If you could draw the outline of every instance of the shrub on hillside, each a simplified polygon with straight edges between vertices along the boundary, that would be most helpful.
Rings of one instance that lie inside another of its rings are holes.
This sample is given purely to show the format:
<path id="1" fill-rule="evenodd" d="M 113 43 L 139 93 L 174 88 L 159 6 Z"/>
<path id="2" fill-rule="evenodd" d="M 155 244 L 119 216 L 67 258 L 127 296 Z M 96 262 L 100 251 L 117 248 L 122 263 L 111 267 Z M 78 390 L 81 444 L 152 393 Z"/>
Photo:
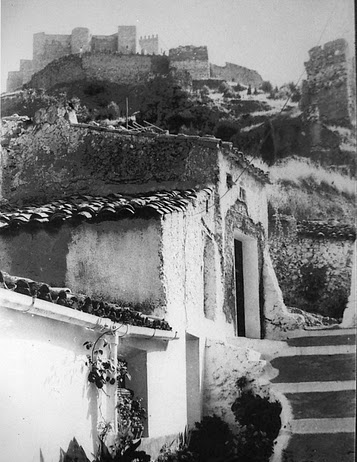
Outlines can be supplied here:
<path id="1" fill-rule="evenodd" d="M 227 91 L 231 90 L 231 86 L 225 81 L 221 82 L 218 88 L 218 90 L 219 92 L 224 94 Z"/>
<path id="2" fill-rule="evenodd" d="M 246 88 L 247 87 L 243 86 L 239 83 L 237 83 L 233 88 L 235 92 L 237 92 L 244 91 Z"/>
<path id="3" fill-rule="evenodd" d="M 107 112 L 109 120 L 113 120 L 119 118 L 120 116 L 120 109 L 118 105 L 113 101 L 112 101 L 108 104 L 107 108 Z"/>
<path id="4" fill-rule="evenodd" d="M 260 88 L 265 93 L 271 93 L 273 91 L 273 87 L 270 81 L 263 81 Z"/>
<path id="5" fill-rule="evenodd" d="M 61 97 L 50 96 L 42 89 L 37 90 L 29 89 L 21 92 L 16 96 L 10 99 L 3 99 L 1 106 L 1 116 L 3 117 L 12 115 L 15 113 L 22 116 L 27 116 L 32 118 L 39 109 L 48 107 L 51 105 L 57 105 L 64 99 Z"/>
<path id="6" fill-rule="evenodd" d="M 174 132 L 177 132 L 185 122 L 180 113 L 188 107 L 188 95 L 180 86 L 172 76 L 156 76 L 143 86 L 139 98 L 140 115 L 142 119 Z"/>
<path id="7" fill-rule="evenodd" d="M 231 141 L 232 137 L 238 133 L 239 131 L 239 127 L 237 123 L 232 121 L 226 120 L 220 120 L 216 126 L 214 133 L 214 135 L 218 138 L 222 139 L 224 141 Z"/>

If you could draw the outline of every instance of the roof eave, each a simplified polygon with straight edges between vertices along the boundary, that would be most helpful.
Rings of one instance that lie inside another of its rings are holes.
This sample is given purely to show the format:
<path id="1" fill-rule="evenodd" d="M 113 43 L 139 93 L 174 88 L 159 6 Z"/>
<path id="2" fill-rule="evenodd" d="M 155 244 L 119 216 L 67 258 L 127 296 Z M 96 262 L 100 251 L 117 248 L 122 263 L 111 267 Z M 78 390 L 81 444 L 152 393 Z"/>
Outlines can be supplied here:
<path id="1" fill-rule="evenodd" d="M 149 328 L 118 323 L 114 322 L 107 318 L 101 318 L 91 314 L 86 313 L 35 298 L 30 298 L 29 296 L 20 294 L 9 290 L 0 288 L 0 306 L 6 308 L 59 321 L 102 332 L 106 329 L 110 332 L 115 333 L 120 336 L 140 338 L 152 338 L 158 340 L 170 341 L 178 338 L 177 332 Z"/>

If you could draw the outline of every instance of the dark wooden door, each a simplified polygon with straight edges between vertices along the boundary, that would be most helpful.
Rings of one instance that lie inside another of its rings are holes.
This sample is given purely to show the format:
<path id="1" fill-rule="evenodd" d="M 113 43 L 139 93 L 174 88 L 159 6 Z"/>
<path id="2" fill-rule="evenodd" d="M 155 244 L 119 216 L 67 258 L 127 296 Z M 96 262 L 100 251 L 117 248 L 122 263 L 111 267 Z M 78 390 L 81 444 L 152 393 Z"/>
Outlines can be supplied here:
<path id="1" fill-rule="evenodd" d="M 234 241 L 235 270 L 236 294 L 236 299 L 237 321 L 237 336 L 246 336 L 245 327 L 245 317 L 244 294 L 244 290 L 243 267 L 243 246 L 241 241 L 235 240 Z"/>

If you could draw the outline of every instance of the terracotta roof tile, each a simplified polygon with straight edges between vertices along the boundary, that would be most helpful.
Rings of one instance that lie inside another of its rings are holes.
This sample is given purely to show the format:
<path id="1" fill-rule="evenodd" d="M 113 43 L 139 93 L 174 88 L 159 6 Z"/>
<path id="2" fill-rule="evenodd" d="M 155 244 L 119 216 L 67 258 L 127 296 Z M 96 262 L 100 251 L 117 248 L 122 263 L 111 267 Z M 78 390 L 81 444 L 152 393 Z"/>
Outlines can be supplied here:
<path id="1" fill-rule="evenodd" d="M 0 287 L 9 290 L 29 296 L 38 298 L 52 303 L 88 313 L 102 318 L 106 318 L 119 323 L 170 331 L 172 329 L 166 321 L 153 316 L 149 316 L 142 313 L 129 306 L 120 306 L 115 303 L 106 302 L 102 300 L 95 300 L 88 296 L 81 294 L 73 294 L 69 288 L 53 288 L 44 283 L 37 282 L 27 278 L 21 278 L 9 275 L 5 272 L 0 271 Z"/>
<path id="2" fill-rule="evenodd" d="M 95 220 L 99 221 L 110 220 L 116 220 L 128 216 L 146 216 L 155 214 L 162 216 L 169 213 L 186 210 L 187 206 L 197 197 L 197 192 L 192 189 L 182 191 L 164 191 L 138 196 L 130 196 L 117 193 L 106 196 L 84 196 L 80 195 L 72 196 L 62 200 L 58 200 L 39 206 L 30 206 L 19 209 L 7 211 L 0 211 L 0 230 L 4 230 L 14 226 L 20 226 L 39 223 L 59 223 L 71 220 Z M 212 192 L 212 188 L 205 188 L 204 190 L 207 194 Z"/>
<path id="3" fill-rule="evenodd" d="M 354 226 L 348 224 L 338 223 L 332 223 L 321 221 L 306 221 L 297 222 L 297 231 L 299 235 L 310 237 L 325 238 L 332 239 L 355 240 L 356 238 L 356 230 Z"/>

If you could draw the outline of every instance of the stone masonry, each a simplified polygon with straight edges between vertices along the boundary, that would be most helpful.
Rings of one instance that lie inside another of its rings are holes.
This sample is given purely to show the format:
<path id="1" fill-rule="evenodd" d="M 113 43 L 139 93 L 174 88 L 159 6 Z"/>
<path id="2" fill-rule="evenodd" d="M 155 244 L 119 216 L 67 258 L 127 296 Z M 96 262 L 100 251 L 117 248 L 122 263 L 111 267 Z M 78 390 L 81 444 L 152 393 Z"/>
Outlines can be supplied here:
<path id="1" fill-rule="evenodd" d="M 108 56 L 113 56 L 109 60 L 110 69 L 105 68 L 105 63 L 101 63 L 100 71 L 104 74 L 97 77 L 101 80 L 105 79 L 108 72 L 115 72 L 118 65 L 118 76 L 114 80 L 123 83 L 136 83 L 137 79 L 138 54 L 155 56 L 160 54 L 158 35 L 140 36 L 137 47 L 136 26 L 119 26 L 117 33 L 110 35 L 91 35 L 88 28 L 79 27 L 72 30 L 71 34 L 66 35 L 46 34 L 42 32 L 33 35 L 33 60 L 20 60 L 20 70 L 8 72 L 7 92 L 15 91 L 31 81 L 33 85 L 32 77 L 45 70 L 49 64 L 61 59 L 57 67 L 61 69 L 71 67 L 76 63 L 76 58 L 88 57 L 89 61 L 98 59 L 87 56 L 102 56 L 102 61 L 106 61 Z M 198 46 L 188 45 L 170 49 L 169 54 L 170 68 L 175 72 L 177 77 L 183 73 L 189 74 L 191 80 L 207 80 L 219 73 L 219 78 L 227 80 L 235 80 L 246 85 L 259 86 L 263 80 L 257 72 L 228 62 L 224 67 L 209 64 L 207 46 Z M 54 84 L 72 81 L 81 77 L 83 69 L 76 69 L 74 75 L 67 73 L 64 81 L 57 77 L 52 75 L 53 67 L 48 72 L 48 77 L 42 75 L 40 79 L 44 88 L 48 88 Z M 120 76 L 125 68 L 125 76 L 134 76 L 132 81 L 121 81 Z M 140 76 L 148 70 L 140 66 Z M 113 60 L 115 61 L 113 70 L 112 68 Z M 68 63 L 64 58 L 69 57 Z"/>
<path id="2" fill-rule="evenodd" d="M 303 83 L 302 90 L 301 108 L 307 117 L 315 117 L 324 123 L 331 124 L 349 126 L 355 118 L 355 88 L 353 83 L 355 78 L 353 67 L 353 54 L 350 50 L 347 41 L 343 39 L 339 39 L 326 43 L 323 47 L 319 46 L 312 48 L 309 52 L 309 61 L 305 63 L 307 78 Z"/>
<path id="3" fill-rule="evenodd" d="M 33 60 L 20 60 L 20 71 L 9 72 L 7 83 L 7 91 L 12 91 L 20 87 L 24 84 L 30 81 L 33 75 L 43 69 L 51 62 L 65 56 L 76 54 L 81 54 L 87 52 L 115 52 L 126 55 L 135 54 L 137 50 L 136 26 L 119 26 L 117 33 L 109 36 L 101 35 L 91 35 L 89 29 L 80 27 L 73 29 L 71 34 L 65 35 L 46 34 L 42 32 L 34 34 L 33 39 Z M 151 49 L 146 52 L 151 53 Z"/>
<path id="4" fill-rule="evenodd" d="M 181 47 L 170 49 L 169 52 L 170 64 L 171 68 L 175 68 L 177 70 L 187 70 L 191 75 L 193 80 L 197 80 L 206 79 L 210 78 L 210 68 L 208 58 L 208 50 L 206 46 L 197 47 L 195 46 L 179 46 Z"/>
<path id="5" fill-rule="evenodd" d="M 219 79 L 223 79 L 227 81 L 230 81 L 245 85 L 251 85 L 257 89 L 263 82 L 262 77 L 254 70 L 249 69 L 232 63 L 226 62 L 225 66 L 220 66 L 213 64 L 210 65 L 210 73 L 212 78 Z"/>

